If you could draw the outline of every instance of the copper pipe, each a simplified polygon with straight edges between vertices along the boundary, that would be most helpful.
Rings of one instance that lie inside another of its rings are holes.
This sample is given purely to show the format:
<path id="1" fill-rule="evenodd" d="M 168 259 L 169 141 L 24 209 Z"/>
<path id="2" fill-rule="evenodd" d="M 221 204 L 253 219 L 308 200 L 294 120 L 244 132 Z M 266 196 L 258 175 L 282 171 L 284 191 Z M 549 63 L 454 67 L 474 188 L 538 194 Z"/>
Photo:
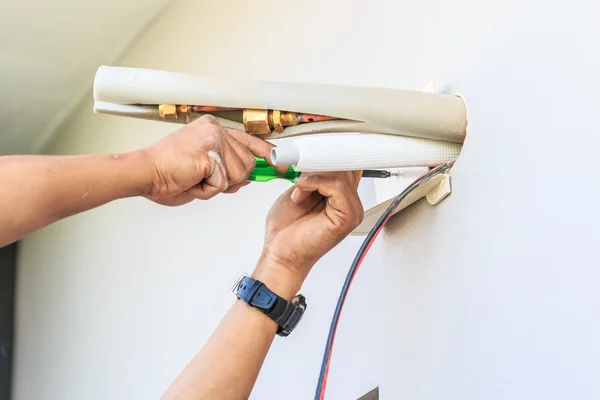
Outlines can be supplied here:
<path id="1" fill-rule="evenodd" d="M 305 123 L 320 122 L 339 119 L 339 118 L 322 115 L 297 113 L 277 110 L 255 109 L 244 109 L 216 106 L 162 104 L 158 106 L 160 115 L 164 120 L 175 121 L 181 116 L 187 116 L 191 113 L 210 113 L 226 111 L 234 111 L 241 110 L 244 127 L 248 133 L 260 135 L 269 134 L 274 130 L 280 134 L 287 127 Z"/>
<path id="2" fill-rule="evenodd" d="M 209 112 L 215 112 L 224 111 L 239 110 L 239 108 L 222 107 L 216 106 L 207 106 L 193 105 L 192 107 L 191 105 L 192 112 L 198 112 L 196 113 L 204 112 L 202 113 Z"/>
<path id="3" fill-rule="evenodd" d="M 298 123 L 323 122 L 321 121 L 337 120 L 338 118 L 321 115 L 309 114 L 297 114 L 297 117 Z"/>

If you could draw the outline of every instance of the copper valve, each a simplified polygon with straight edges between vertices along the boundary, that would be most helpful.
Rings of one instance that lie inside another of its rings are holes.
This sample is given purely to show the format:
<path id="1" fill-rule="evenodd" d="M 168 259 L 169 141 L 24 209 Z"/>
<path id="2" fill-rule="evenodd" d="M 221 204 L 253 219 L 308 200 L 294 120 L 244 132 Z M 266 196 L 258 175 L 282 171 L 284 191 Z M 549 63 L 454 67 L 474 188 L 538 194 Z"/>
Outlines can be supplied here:
<path id="1" fill-rule="evenodd" d="M 280 133 L 287 127 L 305 123 L 325 121 L 336 119 L 336 118 L 321 115 L 305 114 L 276 110 L 255 109 L 243 109 L 242 113 L 244 129 L 250 134 L 261 135 L 267 135 L 274 131 Z M 158 107 L 160 117 L 168 121 L 177 121 L 181 117 L 186 117 L 192 113 L 200 113 L 226 111 L 239 109 L 216 106 L 181 105 L 169 104 L 160 104 Z"/>
<path id="2" fill-rule="evenodd" d="M 269 134 L 273 130 L 279 133 L 283 132 L 285 127 L 294 126 L 300 123 L 305 123 L 325 121 L 331 120 L 336 118 L 326 116 L 309 114 L 304 114 L 274 110 L 243 109 L 243 121 L 245 130 L 250 134 L 263 135 Z"/>

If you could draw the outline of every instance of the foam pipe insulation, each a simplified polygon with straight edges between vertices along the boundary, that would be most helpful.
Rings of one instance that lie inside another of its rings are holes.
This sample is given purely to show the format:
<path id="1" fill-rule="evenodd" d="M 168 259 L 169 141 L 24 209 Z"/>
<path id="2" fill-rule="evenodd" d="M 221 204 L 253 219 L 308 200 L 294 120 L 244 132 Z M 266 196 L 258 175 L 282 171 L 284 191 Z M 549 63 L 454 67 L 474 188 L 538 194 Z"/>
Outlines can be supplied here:
<path id="1" fill-rule="evenodd" d="M 104 114 L 124 117 L 128 117 L 159 121 L 166 121 L 159 115 L 158 107 L 154 106 L 136 105 L 127 105 L 104 102 L 95 102 L 94 107 L 94 112 L 100 114 Z M 222 126 L 238 130 L 244 130 L 243 124 L 238 122 L 218 117 L 215 117 Z M 185 118 L 181 118 L 176 121 L 171 121 L 176 123 L 185 124 L 191 122 L 199 116 L 186 116 Z"/>
<path id="2" fill-rule="evenodd" d="M 390 135 L 368 134 L 334 134 L 332 135 L 315 135 L 298 138 L 291 143 L 282 145 L 272 149 L 271 157 L 276 165 L 292 165 L 298 172 L 336 171 L 428 166 L 436 166 L 458 157 L 462 146 L 457 143 Z"/>
<path id="3" fill-rule="evenodd" d="M 165 104 L 206 105 L 236 108 L 270 109 L 331 116 L 340 120 L 309 123 L 287 127 L 282 133 L 272 134 L 264 137 L 275 138 L 329 132 L 355 132 L 400 135 L 433 139 L 463 143 L 466 132 L 466 108 L 461 98 L 451 95 L 397 89 L 297 83 L 272 82 L 255 80 L 237 80 L 145 69 L 102 66 L 97 71 L 94 83 L 94 98 L 97 105 L 94 110 L 99 113 L 117 113 L 118 106 L 137 106 Z M 121 115 L 154 120 L 154 116 L 138 109 L 121 109 Z"/>
<path id="4" fill-rule="evenodd" d="M 161 121 L 163 120 L 159 114 L 158 108 L 155 106 L 126 105 L 104 102 L 95 102 L 94 107 L 94 112 L 104 114 L 131 117 L 145 119 Z"/>

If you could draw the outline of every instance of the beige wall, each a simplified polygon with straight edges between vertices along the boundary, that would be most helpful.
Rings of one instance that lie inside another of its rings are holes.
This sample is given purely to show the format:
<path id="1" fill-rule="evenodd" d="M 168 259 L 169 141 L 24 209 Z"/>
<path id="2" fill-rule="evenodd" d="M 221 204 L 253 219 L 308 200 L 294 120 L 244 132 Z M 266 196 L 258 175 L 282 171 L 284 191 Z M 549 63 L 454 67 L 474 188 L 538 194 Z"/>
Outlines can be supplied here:
<path id="1" fill-rule="evenodd" d="M 379 384 L 383 399 L 489 398 L 597 398 L 600 394 L 600 323 L 596 316 L 600 302 L 596 287 L 600 276 L 596 227 L 600 219 L 594 203 L 597 136 L 598 88 L 594 78 L 600 66 L 596 47 L 598 6 L 575 2 L 558 6 L 539 1 L 315 1 L 208 1 L 177 1 L 131 51 L 121 64 L 211 75 L 255 77 L 262 79 L 417 88 L 432 75 L 442 89 L 459 91 L 466 97 L 470 113 L 469 137 L 454 173 L 452 196 L 435 209 L 422 203 L 394 219 L 369 255 L 355 281 L 340 323 L 330 373 L 328 399 L 353 399 Z M 250 271 L 259 253 L 265 212 L 286 183 L 254 184 L 239 194 L 173 209 L 162 208 L 142 199 L 122 200 L 51 226 L 28 237 L 21 245 L 18 284 L 15 399 L 155 399 L 204 342 L 233 300 L 228 290 L 241 272 Z M 360 241 L 351 237 L 320 262 L 302 290 L 309 300 L 308 314 L 292 337 L 276 340 L 252 397 L 258 399 L 306 399 L 312 396 L 330 318 L 340 286 Z M 145 146 L 170 131 L 170 125 L 92 115 L 88 100 L 49 149 L 54 153 L 117 152 Z"/>

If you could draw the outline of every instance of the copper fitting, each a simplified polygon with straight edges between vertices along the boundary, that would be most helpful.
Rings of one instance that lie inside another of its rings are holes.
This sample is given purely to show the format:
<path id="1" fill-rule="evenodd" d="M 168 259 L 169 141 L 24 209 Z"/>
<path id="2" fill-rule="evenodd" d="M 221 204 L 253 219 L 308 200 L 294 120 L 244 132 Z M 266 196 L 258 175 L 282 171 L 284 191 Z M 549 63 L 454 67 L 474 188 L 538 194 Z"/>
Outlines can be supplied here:
<path id="1" fill-rule="evenodd" d="M 177 106 L 177 113 L 181 115 L 181 116 L 185 116 L 189 115 L 191 111 L 191 107 L 188 105 L 181 105 Z"/>
<path id="2" fill-rule="evenodd" d="M 275 131 L 279 133 L 283 132 L 285 126 L 283 124 L 282 117 L 281 119 L 282 113 L 278 110 L 274 110 L 269 113 L 269 124 Z"/>
<path id="3" fill-rule="evenodd" d="M 270 114 L 269 110 L 251 109 L 243 109 L 243 122 L 244 128 L 248 133 L 258 135 L 265 135 L 271 133 L 271 127 L 269 123 L 270 116 L 268 115 Z"/>
<path id="4" fill-rule="evenodd" d="M 332 120 L 337 118 L 327 116 L 310 114 L 303 114 L 291 112 L 286 112 L 278 110 L 243 109 L 243 117 L 244 127 L 247 132 L 252 134 L 263 135 L 271 133 L 271 129 L 281 134 L 286 127 L 293 126 L 303 123 L 318 122 Z"/>
<path id="5" fill-rule="evenodd" d="M 283 132 L 284 128 L 289 126 L 298 125 L 298 117 L 296 113 L 287 112 L 283 112 L 278 110 L 273 110 L 269 112 L 269 126 L 279 133 Z"/>
<path id="6" fill-rule="evenodd" d="M 177 110 L 177 106 L 173 104 L 162 104 L 160 105 L 159 106 L 159 113 L 160 117 L 166 120 L 171 121 L 175 121 L 178 119 Z"/>
<path id="7" fill-rule="evenodd" d="M 291 112 L 284 112 L 273 110 L 272 113 L 272 122 L 271 126 L 276 130 L 274 131 L 281 133 L 285 127 L 294 126 L 303 123 L 319 122 L 324 121 L 333 120 L 337 118 L 320 115 L 308 114 L 303 114 Z"/>
<path id="8" fill-rule="evenodd" d="M 284 127 L 293 126 L 297 125 L 299 121 L 298 114 L 291 112 L 282 112 L 282 117 L 281 115 L 282 122 Z"/>

